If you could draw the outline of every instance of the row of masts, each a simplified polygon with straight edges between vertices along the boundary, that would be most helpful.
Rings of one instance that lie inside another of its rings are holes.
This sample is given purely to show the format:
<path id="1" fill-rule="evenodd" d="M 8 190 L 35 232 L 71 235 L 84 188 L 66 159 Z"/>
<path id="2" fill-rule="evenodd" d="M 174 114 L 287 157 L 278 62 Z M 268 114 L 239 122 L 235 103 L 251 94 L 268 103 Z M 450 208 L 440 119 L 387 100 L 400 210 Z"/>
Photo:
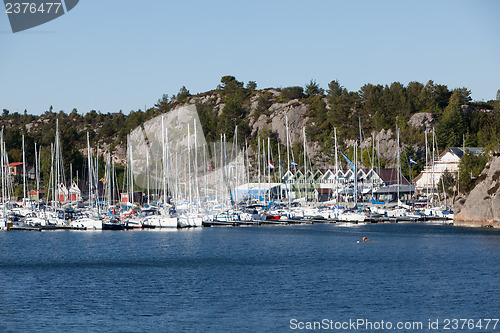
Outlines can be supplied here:
<path id="1" fill-rule="evenodd" d="M 228 146 L 225 134 L 221 134 L 219 157 L 214 143 L 213 157 L 209 158 L 204 144 L 200 153 L 196 122 L 194 122 L 194 143 L 191 142 L 190 124 L 187 124 L 187 165 L 179 162 L 178 152 L 172 153 L 169 143 L 168 132 L 162 117 L 162 147 L 161 168 L 158 172 L 158 163 L 154 163 L 156 168 L 155 177 L 151 175 L 150 157 L 149 147 L 146 147 L 146 180 L 147 204 L 151 206 L 151 186 L 157 190 L 156 197 L 162 197 L 162 204 L 167 206 L 169 196 L 175 202 L 187 201 L 189 210 L 200 210 L 202 201 L 216 200 L 220 204 L 230 206 L 242 199 L 236 190 L 242 182 L 251 183 L 251 167 L 248 144 L 245 140 L 245 152 L 239 153 L 238 130 L 236 126 L 231 156 L 228 156 Z M 99 210 L 99 203 L 103 198 L 109 206 L 119 201 L 116 195 L 118 187 L 114 164 L 108 151 L 104 173 L 104 187 L 102 196 L 99 187 L 99 147 L 94 160 L 90 146 L 89 134 L 87 132 L 87 143 L 89 202 Z M 275 178 L 284 183 L 286 195 L 283 199 L 291 203 L 291 183 L 286 179 L 279 144 L 277 167 L 273 163 L 270 137 L 267 141 L 259 137 L 257 143 L 257 155 L 259 195 L 266 178 L 268 185 L 272 183 L 272 169 Z M 51 167 L 47 197 L 47 204 L 51 193 L 53 203 L 61 204 L 61 184 L 66 184 L 59 132 L 59 125 L 57 120 L 55 141 L 51 146 Z M 134 179 L 136 175 L 134 170 L 133 147 L 128 142 L 125 181 L 128 204 L 134 204 Z M 297 165 L 291 145 L 288 124 L 288 117 L 286 117 L 286 141 L 287 171 L 297 172 Z M 14 195 L 10 178 L 4 168 L 1 178 L 3 204 Z M 302 131 L 303 143 L 303 158 L 304 174 L 308 175 L 308 169 L 312 167 L 307 144 L 305 127 Z M 41 149 L 35 144 L 35 175 L 36 191 L 40 194 L 40 161 Z M 23 198 L 27 198 L 28 181 L 27 181 L 26 158 L 23 135 L 22 145 L 23 155 Z M 304 197 L 307 202 L 312 190 L 305 176 L 305 187 L 297 187 L 299 197 Z M 398 199 L 401 174 L 399 127 L 397 128 Z M 2 165 L 9 165 L 2 131 L 0 135 L 1 161 Z M 336 175 L 339 169 L 337 133 L 334 128 L 335 168 Z M 219 174 L 214 184 L 209 184 L 209 173 L 212 163 Z M 357 176 L 358 141 L 354 145 L 354 172 Z M 431 165 L 433 171 L 435 158 L 435 135 L 433 131 L 433 139 Z M 426 152 L 426 163 L 429 161 L 427 131 L 425 136 Z M 354 190 L 357 194 L 357 177 L 354 177 Z M 373 148 L 371 159 L 372 167 L 375 160 Z M 158 182 L 161 178 L 162 190 L 158 191 Z M 203 185 L 199 178 L 200 172 L 203 176 Z M 156 179 L 154 184 L 150 183 L 151 178 Z M 182 170 L 184 170 L 184 177 L 180 177 Z M 362 135 L 360 123 L 360 143 Z M 268 200 L 272 199 L 269 191 Z M 357 195 L 353 196 L 357 203 Z M 361 143 L 359 147 L 362 156 Z M 204 195 L 199 191 L 203 189 Z M 70 180 L 73 175 L 71 170 Z M 243 172 L 238 171 L 242 168 Z"/>

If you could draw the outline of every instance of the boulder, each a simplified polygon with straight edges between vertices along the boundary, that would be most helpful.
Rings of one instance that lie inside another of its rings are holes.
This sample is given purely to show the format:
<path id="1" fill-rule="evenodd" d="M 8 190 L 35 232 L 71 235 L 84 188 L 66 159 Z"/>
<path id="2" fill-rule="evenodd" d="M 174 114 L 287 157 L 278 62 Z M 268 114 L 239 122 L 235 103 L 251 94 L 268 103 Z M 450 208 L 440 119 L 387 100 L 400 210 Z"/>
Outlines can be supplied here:
<path id="1" fill-rule="evenodd" d="M 415 114 L 410 118 L 408 123 L 413 127 L 422 130 L 420 131 L 431 130 L 434 125 L 435 121 L 435 115 L 431 113 L 427 112 L 420 112 L 422 113 L 417 113 Z"/>
<path id="2" fill-rule="evenodd" d="M 496 156 L 487 165 L 479 177 L 479 182 L 465 200 L 459 212 L 455 214 L 454 225 L 458 226 L 473 227 L 489 227 L 500 228 L 500 157 Z"/>

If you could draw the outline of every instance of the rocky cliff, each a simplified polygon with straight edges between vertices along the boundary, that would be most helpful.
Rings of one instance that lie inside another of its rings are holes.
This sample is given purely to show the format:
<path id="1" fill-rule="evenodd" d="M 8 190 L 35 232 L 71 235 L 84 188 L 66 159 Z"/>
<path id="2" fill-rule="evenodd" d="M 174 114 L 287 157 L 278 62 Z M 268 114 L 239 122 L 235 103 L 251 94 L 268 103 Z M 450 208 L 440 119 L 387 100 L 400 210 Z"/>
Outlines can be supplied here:
<path id="1" fill-rule="evenodd" d="M 462 206 L 455 207 L 455 214 L 454 225 L 458 226 L 473 227 L 489 227 L 500 228 L 500 156 L 496 156 L 488 163 L 479 177 L 479 182 L 466 199 Z"/>
<path id="2" fill-rule="evenodd" d="M 250 98 L 250 102 L 243 106 L 249 111 L 246 117 L 252 136 L 256 136 L 261 130 L 266 129 L 274 133 L 281 144 L 286 144 L 286 118 L 288 118 L 290 140 L 291 144 L 297 143 L 302 144 L 303 137 L 302 128 L 307 126 L 309 118 L 307 112 L 312 107 L 302 100 L 296 99 L 284 102 L 280 98 L 280 91 L 271 88 L 257 92 Z M 389 167 L 396 163 L 397 149 L 396 134 L 390 129 L 383 129 L 378 132 L 364 132 L 365 137 L 361 145 L 363 149 L 371 149 L 374 145 L 373 139 L 375 139 L 375 146 L 379 148 L 380 158 L 389 162 Z M 318 166 L 326 168 L 333 167 L 333 146 L 330 153 L 325 153 L 320 144 L 307 138 L 308 153 L 312 159 Z M 225 106 L 222 96 L 215 92 L 210 92 L 188 98 L 186 105 L 202 104 L 209 103 L 215 114 L 220 115 Z M 433 115 L 429 113 L 418 113 L 413 116 L 409 123 L 413 127 L 422 131 L 432 127 L 435 120 Z M 339 146 L 353 147 L 357 141 L 340 136 L 337 137 Z M 264 95 L 269 103 L 266 107 L 266 112 L 259 112 L 259 99 Z M 415 145 L 412 147 L 418 156 L 423 156 L 426 148 Z M 328 103 L 326 109 L 330 109 Z"/>

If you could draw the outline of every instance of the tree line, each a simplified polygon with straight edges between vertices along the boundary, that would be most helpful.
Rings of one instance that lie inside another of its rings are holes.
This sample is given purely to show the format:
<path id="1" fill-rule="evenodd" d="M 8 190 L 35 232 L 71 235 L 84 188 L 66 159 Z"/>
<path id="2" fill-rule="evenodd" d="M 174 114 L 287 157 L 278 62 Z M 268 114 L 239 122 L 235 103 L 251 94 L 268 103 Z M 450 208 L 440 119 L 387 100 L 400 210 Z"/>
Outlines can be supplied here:
<path id="1" fill-rule="evenodd" d="M 251 135 L 250 112 L 255 120 L 263 115 L 269 119 L 272 115 L 271 107 L 273 103 L 297 101 L 306 105 L 308 121 L 306 129 L 308 141 L 317 143 L 327 153 L 332 151 L 333 130 L 337 128 L 337 135 L 346 139 L 359 139 L 359 126 L 367 133 L 399 127 L 403 143 L 407 145 L 403 151 L 404 157 L 418 159 L 411 146 L 424 144 L 424 132 L 409 126 L 408 121 L 415 113 L 428 112 L 434 116 L 437 145 L 442 149 L 449 146 L 472 146 L 490 149 L 500 145 L 500 89 L 496 99 L 485 102 L 472 101 L 470 89 L 465 88 L 449 89 L 446 85 L 436 84 L 432 81 L 425 83 L 411 82 L 406 85 L 396 82 L 386 85 L 367 83 L 357 91 L 349 91 L 337 80 L 331 81 L 325 91 L 313 80 L 302 86 L 293 86 L 274 89 L 280 93 L 277 98 L 268 89 L 258 90 L 255 80 L 245 84 L 229 74 L 222 77 L 219 85 L 214 90 L 194 96 L 218 96 L 202 102 L 196 101 L 199 117 L 207 142 L 218 141 L 221 132 L 231 141 L 236 125 L 240 138 L 247 138 L 250 147 L 256 148 L 257 138 Z M 186 87 L 181 87 L 180 91 L 170 97 L 165 94 L 151 108 L 129 112 L 103 113 L 93 110 L 82 115 L 74 108 L 69 114 L 63 111 L 55 112 L 51 107 L 41 115 L 21 114 L 4 109 L 0 118 L 4 128 L 4 137 L 10 162 L 22 160 L 21 141 L 24 134 L 27 160 L 34 161 L 34 143 L 42 147 L 42 156 L 48 156 L 42 168 L 47 173 L 50 168 L 50 146 L 55 137 L 55 124 L 58 119 L 66 169 L 71 163 L 75 170 L 86 163 L 80 150 L 86 147 L 86 136 L 88 131 L 93 146 L 97 143 L 107 145 L 111 151 L 124 144 L 128 133 L 148 120 L 186 102 L 193 96 Z M 278 144 L 277 135 L 265 128 L 258 133 L 265 138 L 270 137 L 276 154 Z M 293 147 L 297 158 L 301 153 L 300 144 Z M 418 167 L 411 170 L 414 174 L 419 171 Z M 214 111 L 223 104 L 221 112 Z M 409 167 L 405 173 L 411 178 Z M 422 169 L 421 158 L 418 163 Z"/>

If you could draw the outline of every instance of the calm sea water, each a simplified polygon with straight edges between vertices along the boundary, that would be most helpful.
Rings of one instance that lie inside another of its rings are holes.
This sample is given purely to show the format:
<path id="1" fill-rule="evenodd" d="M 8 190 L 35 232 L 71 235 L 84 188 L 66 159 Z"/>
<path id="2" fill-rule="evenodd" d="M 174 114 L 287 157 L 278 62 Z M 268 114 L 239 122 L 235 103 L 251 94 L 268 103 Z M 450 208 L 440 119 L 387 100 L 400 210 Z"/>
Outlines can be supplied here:
<path id="1" fill-rule="evenodd" d="M 398 332 L 432 331 L 444 332 L 444 319 L 464 319 L 500 318 L 500 235 L 498 231 L 461 229 L 448 226 L 434 226 L 418 224 L 379 224 L 354 227 L 343 227 L 332 224 L 215 228 L 170 231 L 32 232 L 0 232 L 0 332 L 78 331 L 121 332 L 290 332 L 310 322 L 328 320 L 339 322 L 362 319 L 372 322 L 423 322 L 423 329 L 392 329 Z M 500 332 L 500 322 L 494 331 L 491 323 L 489 328 L 464 329 L 463 331 Z M 428 321 L 440 320 L 438 330 L 428 330 Z M 354 329 L 348 331 L 377 331 L 364 327 Z M 364 236 L 371 238 L 371 242 L 357 243 Z"/>

